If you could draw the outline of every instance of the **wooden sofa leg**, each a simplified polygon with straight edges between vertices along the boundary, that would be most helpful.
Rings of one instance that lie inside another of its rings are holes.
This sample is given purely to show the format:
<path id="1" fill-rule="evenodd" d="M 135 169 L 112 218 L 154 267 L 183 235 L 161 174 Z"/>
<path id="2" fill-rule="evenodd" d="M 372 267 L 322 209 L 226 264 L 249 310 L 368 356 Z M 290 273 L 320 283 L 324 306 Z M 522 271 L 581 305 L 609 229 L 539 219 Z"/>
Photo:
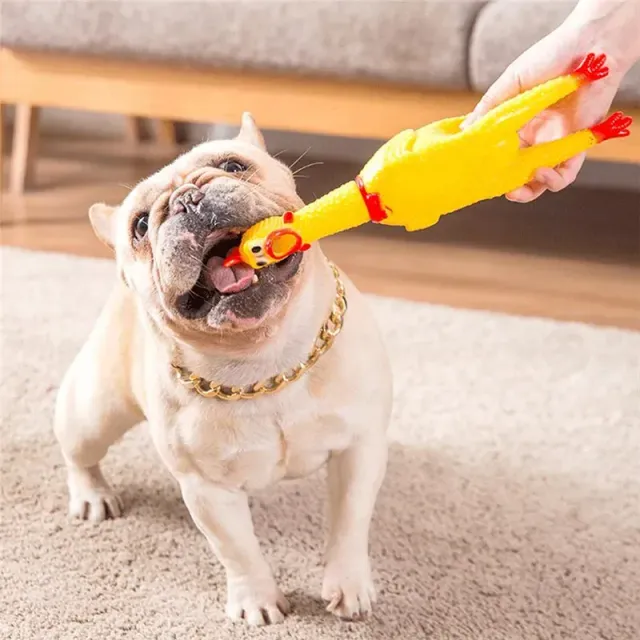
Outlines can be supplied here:
<path id="1" fill-rule="evenodd" d="M 38 140 L 38 133 L 39 107 L 26 104 L 16 105 L 15 115 L 13 145 L 10 171 L 9 188 L 13 194 L 21 194 L 33 183 Z"/>
<path id="2" fill-rule="evenodd" d="M 0 199 L 1 199 L 4 186 L 4 165 L 5 143 L 6 110 L 6 106 L 0 102 Z"/>

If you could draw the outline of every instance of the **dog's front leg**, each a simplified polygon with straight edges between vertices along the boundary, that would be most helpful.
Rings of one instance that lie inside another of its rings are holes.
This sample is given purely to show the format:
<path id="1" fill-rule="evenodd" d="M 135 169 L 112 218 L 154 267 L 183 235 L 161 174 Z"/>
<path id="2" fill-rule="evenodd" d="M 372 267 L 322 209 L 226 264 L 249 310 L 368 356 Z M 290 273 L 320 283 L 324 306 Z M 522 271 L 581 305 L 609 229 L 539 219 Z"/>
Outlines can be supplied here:
<path id="1" fill-rule="evenodd" d="M 332 455 L 329 461 L 329 475 L 330 525 L 322 597 L 329 602 L 328 609 L 339 617 L 347 619 L 358 619 L 369 614 L 375 598 L 375 589 L 372 581 L 368 551 L 369 528 L 378 492 L 386 472 L 387 454 L 387 444 L 384 431 L 367 434 L 346 450 Z"/>
<path id="2" fill-rule="evenodd" d="M 261 552 L 253 527 L 247 496 L 243 491 L 222 488 L 194 475 L 180 481 L 183 498 L 195 523 L 206 537 L 218 558 L 225 568 L 227 575 L 227 615 L 234 620 L 244 619 L 249 625 L 261 625 L 281 622 L 289 609 L 288 603 L 277 585 L 270 569 Z"/>

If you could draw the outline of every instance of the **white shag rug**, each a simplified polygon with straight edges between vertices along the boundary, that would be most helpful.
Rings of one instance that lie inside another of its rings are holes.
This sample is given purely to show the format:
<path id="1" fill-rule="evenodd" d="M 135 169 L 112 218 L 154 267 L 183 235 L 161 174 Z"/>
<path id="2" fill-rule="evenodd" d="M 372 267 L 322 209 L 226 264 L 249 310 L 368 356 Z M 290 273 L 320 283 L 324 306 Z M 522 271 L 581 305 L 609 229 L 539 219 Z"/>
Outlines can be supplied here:
<path id="1" fill-rule="evenodd" d="M 380 595 L 374 617 L 368 623 L 342 624 L 324 612 L 320 592 L 324 486 L 313 479 L 281 484 L 252 502 L 258 536 L 295 613 L 282 625 L 253 632 L 225 620 L 223 574 L 180 500 L 179 490 L 154 453 L 143 425 L 112 449 L 104 464 L 105 475 L 123 493 L 126 517 L 97 526 L 67 520 L 63 464 L 51 431 L 52 406 L 60 378 L 90 329 L 114 279 L 112 262 L 5 249 L 1 250 L 2 319 L 0 587 L 0 638 L 15 640 L 244 638 L 315 640 L 341 638 L 471 640 L 588 639 L 635 640 L 640 636 L 640 333 L 453 309 L 378 298 L 370 299 L 392 355 L 396 385 L 390 466 L 372 527 L 371 553 Z"/>

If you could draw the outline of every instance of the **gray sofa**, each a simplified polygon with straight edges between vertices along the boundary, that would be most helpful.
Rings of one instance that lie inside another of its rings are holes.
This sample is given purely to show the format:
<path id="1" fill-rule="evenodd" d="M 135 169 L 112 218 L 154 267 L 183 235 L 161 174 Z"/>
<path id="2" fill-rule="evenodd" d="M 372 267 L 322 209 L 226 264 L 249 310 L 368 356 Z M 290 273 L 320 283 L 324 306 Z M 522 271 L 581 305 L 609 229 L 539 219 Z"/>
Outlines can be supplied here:
<path id="1" fill-rule="evenodd" d="M 227 72 L 261 74 L 336 82 L 336 114 L 324 113 L 326 121 L 340 116 L 339 98 L 358 85 L 378 87 L 388 101 L 395 87 L 406 96 L 388 109 L 400 109 L 411 100 L 423 99 L 425 119 L 445 114 L 447 108 L 441 95 L 467 97 L 450 104 L 450 114 L 473 103 L 479 93 L 485 90 L 517 55 L 562 22 L 575 4 L 572 0 L 414 1 L 324 0 L 300 1 L 141 0 L 0 0 L 0 47 L 18 54 L 33 52 L 116 62 L 124 67 L 131 62 L 170 66 L 177 73 L 223 69 Z M 343 124 L 326 127 L 326 132 L 385 138 L 391 125 L 377 132 L 371 122 L 361 128 L 357 118 L 351 117 Z M 617 102 L 631 108 L 640 107 L 640 64 L 627 76 Z M 181 120 L 189 114 L 164 112 L 160 107 L 144 105 L 136 115 L 163 115 Z M 307 132 L 325 133 L 323 122 L 307 99 L 315 123 L 303 124 Z M 289 128 L 287 118 L 270 115 L 268 124 Z M 438 110 L 429 111 L 429 95 L 439 94 Z M 398 118 L 398 125 L 416 117 L 416 109 L 404 119 Z M 11 100 L 11 87 L 5 100 L 0 84 L 0 102 Z M 132 98 L 123 101 L 122 112 L 131 107 Z M 62 100 L 47 98 L 55 106 L 65 106 Z M 292 128 L 302 123 L 299 113 Z M 83 106 L 74 98 L 70 107 Z M 100 107 L 89 99 L 92 111 Z M 236 89 L 238 100 L 242 102 L 241 89 Z M 212 118 L 219 113 L 212 104 Z M 18 90 L 20 101 L 27 100 Z"/>
<path id="2" fill-rule="evenodd" d="M 299 74 L 417 85 L 424 88 L 485 90 L 515 57 L 562 22 L 576 3 L 572 0 L 497 0 L 493 1 L 371 0 L 236 0 L 1 0 L 0 42 L 4 47 L 214 67 L 267 70 Z M 619 98 L 621 102 L 640 105 L 640 64 L 625 79 Z"/>

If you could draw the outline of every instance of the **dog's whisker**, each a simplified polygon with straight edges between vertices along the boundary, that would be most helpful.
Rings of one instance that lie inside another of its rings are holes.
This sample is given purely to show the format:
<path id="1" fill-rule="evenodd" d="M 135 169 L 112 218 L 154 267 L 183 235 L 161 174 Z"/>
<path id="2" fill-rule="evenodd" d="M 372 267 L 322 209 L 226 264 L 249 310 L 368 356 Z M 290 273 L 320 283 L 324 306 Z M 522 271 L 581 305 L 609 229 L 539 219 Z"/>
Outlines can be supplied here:
<path id="1" fill-rule="evenodd" d="M 325 163 L 321 161 L 316 161 L 318 162 L 313 162 L 306 165 L 296 170 L 293 174 L 294 177 L 298 176 L 300 172 L 311 167 L 323 165 Z"/>
<path id="2" fill-rule="evenodd" d="M 251 187 L 255 187 L 257 185 L 255 185 L 249 181 L 257 174 L 258 170 L 254 168 L 254 171 L 249 175 L 241 178 L 242 181 Z"/>
<path id="3" fill-rule="evenodd" d="M 312 148 L 310 145 L 296 160 L 289 165 L 289 169 L 292 170 L 298 162 L 300 162 Z"/>

